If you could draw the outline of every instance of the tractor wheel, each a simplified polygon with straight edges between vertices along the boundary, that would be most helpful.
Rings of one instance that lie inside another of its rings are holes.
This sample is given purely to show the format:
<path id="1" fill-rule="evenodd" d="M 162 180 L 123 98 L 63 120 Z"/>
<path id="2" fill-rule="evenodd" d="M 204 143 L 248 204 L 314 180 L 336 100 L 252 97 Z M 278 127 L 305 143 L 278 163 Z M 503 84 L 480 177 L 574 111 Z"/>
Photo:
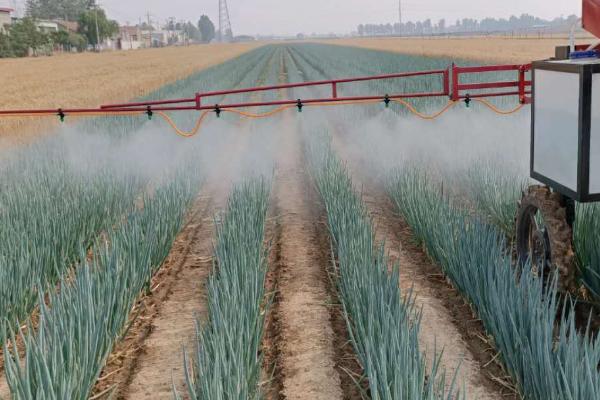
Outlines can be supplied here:
<path id="1" fill-rule="evenodd" d="M 573 233 L 572 224 L 574 212 L 574 203 L 569 199 L 558 193 L 551 191 L 547 186 L 531 186 L 522 197 L 516 219 L 516 234 L 517 254 L 519 265 L 524 265 L 530 260 L 534 272 L 549 278 L 556 269 L 559 274 L 559 291 L 577 293 L 575 254 L 573 248 Z"/>

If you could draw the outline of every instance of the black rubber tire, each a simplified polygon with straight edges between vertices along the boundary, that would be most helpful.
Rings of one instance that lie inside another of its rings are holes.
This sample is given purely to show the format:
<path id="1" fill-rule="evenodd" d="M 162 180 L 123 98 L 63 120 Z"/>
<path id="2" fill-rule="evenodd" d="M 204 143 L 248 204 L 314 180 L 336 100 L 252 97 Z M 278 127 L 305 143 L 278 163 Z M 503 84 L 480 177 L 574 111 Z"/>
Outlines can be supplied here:
<path id="1" fill-rule="evenodd" d="M 567 201 L 561 194 L 553 192 L 548 187 L 536 185 L 529 187 L 522 197 L 516 217 L 516 230 L 517 258 L 521 264 L 529 258 L 529 250 L 527 244 L 531 217 L 538 209 L 544 219 L 548 242 L 550 247 L 549 256 L 549 265 L 559 272 L 559 290 L 574 294 L 578 294 L 577 279 L 577 272 L 573 242 L 573 230 L 567 219 Z"/>

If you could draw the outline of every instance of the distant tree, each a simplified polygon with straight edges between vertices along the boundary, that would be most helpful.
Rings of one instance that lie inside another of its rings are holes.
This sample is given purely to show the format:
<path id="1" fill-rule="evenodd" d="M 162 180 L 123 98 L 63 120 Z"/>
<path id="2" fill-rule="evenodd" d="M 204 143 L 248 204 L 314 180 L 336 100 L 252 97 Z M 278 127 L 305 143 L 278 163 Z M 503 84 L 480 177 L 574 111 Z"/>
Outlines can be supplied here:
<path id="1" fill-rule="evenodd" d="M 29 18 L 25 18 L 11 25 L 9 32 L 10 47 L 13 55 L 17 57 L 24 57 L 29 55 L 30 49 L 35 55 L 42 49 L 50 44 L 50 40 L 49 36 L 39 31 L 33 19 Z"/>
<path id="2" fill-rule="evenodd" d="M 444 19 L 440 19 L 438 23 L 438 29 L 439 33 L 445 33 L 446 29 L 446 20 Z"/>
<path id="3" fill-rule="evenodd" d="M 198 28 L 201 34 L 202 42 L 207 43 L 211 42 L 215 37 L 215 27 L 213 23 L 208 16 L 202 15 L 198 23 Z"/>
<path id="4" fill-rule="evenodd" d="M 104 39 L 109 38 L 119 31 L 119 27 L 118 22 L 107 19 L 105 11 L 102 8 L 97 10 L 89 10 L 81 14 L 79 18 L 79 33 L 84 36 L 89 44 L 96 46 L 104 40 Z M 96 24 L 96 17 L 97 19 L 99 37 L 97 37 Z"/>
<path id="5" fill-rule="evenodd" d="M 56 32 L 53 32 L 50 34 L 53 44 L 61 46 L 66 49 L 69 45 L 69 33 L 64 30 L 60 30 Z"/>
<path id="6" fill-rule="evenodd" d="M 188 22 L 183 26 L 183 30 L 189 39 L 191 39 L 195 41 L 202 41 L 202 35 L 200 31 L 193 23 L 189 22 Z"/>
<path id="7" fill-rule="evenodd" d="M 81 52 L 85 50 L 87 46 L 87 39 L 83 35 L 66 31 L 67 30 L 59 30 L 61 31 L 51 33 L 51 39 L 54 44 L 61 46 L 63 50 L 70 51 L 73 49 L 76 49 Z"/>
<path id="8" fill-rule="evenodd" d="M 393 25 L 391 31 L 396 34 L 411 35 L 418 35 L 436 33 L 491 32 L 526 31 L 533 29 L 538 29 L 541 27 L 560 32 L 565 32 L 580 18 L 575 15 L 571 15 L 567 17 L 561 17 L 550 20 L 546 20 L 527 14 L 523 14 L 519 16 L 510 16 L 510 18 L 486 18 L 479 20 L 468 18 L 460 19 L 456 20 L 455 24 L 448 26 L 446 20 L 442 19 L 435 25 L 430 19 L 422 21 L 409 21 L 403 24 L 397 23 Z M 361 35 L 379 35 L 390 34 L 390 24 L 359 24 L 357 32 Z"/>
<path id="9" fill-rule="evenodd" d="M 13 54 L 10 38 L 7 34 L 0 32 L 0 58 L 14 57 L 14 52 Z"/>
<path id="10" fill-rule="evenodd" d="M 28 16 L 38 19 L 63 19 L 73 21 L 77 21 L 80 15 L 96 6 L 95 0 L 27 0 L 26 5 L 26 12 Z"/>

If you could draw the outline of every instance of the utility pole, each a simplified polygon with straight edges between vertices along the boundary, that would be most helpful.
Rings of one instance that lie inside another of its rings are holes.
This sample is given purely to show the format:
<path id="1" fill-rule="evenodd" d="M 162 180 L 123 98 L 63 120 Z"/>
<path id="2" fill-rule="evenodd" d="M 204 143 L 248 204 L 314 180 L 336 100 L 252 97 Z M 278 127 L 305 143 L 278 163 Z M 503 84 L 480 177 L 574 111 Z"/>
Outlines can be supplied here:
<path id="1" fill-rule="evenodd" d="M 95 10 L 95 18 L 96 38 L 96 42 L 97 40 L 96 47 L 97 45 L 96 51 L 99 52 L 100 50 L 100 39 L 99 34 L 98 15 L 98 9 L 99 5 L 97 4 L 96 3 Z"/>
<path id="2" fill-rule="evenodd" d="M 400 35 L 402 35 L 402 0 L 399 0 L 399 17 Z"/>
<path id="3" fill-rule="evenodd" d="M 152 25 L 151 17 L 151 13 L 149 12 L 146 13 L 148 29 L 151 29 Z"/>

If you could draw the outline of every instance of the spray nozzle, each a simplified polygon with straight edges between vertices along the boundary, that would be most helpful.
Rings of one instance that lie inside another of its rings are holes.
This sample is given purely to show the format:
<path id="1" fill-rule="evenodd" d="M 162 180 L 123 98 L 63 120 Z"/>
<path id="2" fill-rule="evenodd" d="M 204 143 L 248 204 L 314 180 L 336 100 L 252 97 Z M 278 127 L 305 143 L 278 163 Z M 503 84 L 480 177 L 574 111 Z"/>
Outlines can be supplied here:
<path id="1" fill-rule="evenodd" d="M 66 116 L 62 109 L 59 109 L 57 114 L 58 118 L 59 116 L 60 122 L 64 122 Z"/>
<path id="2" fill-rule="evenodd" d="M 147 115 L 149 120 L 152 120 L 153 114 L 153 112 L 150 106 L 147 107 L 146 115 Z"/>
<path id="3" fill-rule="evenodd" d="M 302 112 L 303 106 L 303 104 L 300 98 L 299 100 L 298 98 L 297 103 L 298 112 Z"/>
<path id="4" fill-rule="evenodd" d="M 222 111 L 219 105 L 220 104 L 216 104 L 214 110 L 215 114 L 216 112 L 217 118 L 220 118 Z"/>
<path id="5" fill-rule="evenodd" d="M 466 94 L 464 101 L 465 103 L 467 108 L 471 107 L 470 106 L 470 102 L 471 104 L 472 100 L 469 94 Z"/>
<path id="6" fill-rule="evenodd" d="M 385 107 L 388 108 L 389 108 L 389 103 L 390 105 L 391 100 L 388 94 L 386 94 L 384 98 Z"/>

